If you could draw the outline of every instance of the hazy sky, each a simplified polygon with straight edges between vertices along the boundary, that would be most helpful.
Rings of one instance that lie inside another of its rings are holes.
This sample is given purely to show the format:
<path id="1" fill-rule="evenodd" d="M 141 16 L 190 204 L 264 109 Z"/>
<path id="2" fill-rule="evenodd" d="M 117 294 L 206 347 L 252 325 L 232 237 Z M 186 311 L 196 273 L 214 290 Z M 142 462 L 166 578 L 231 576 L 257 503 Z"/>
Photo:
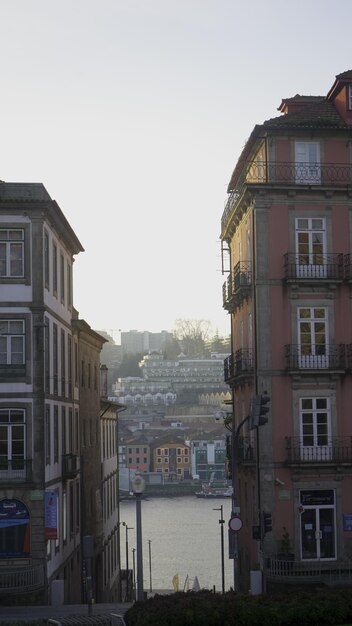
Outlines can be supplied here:
<path id="1" fill-rule="evenodd" d="M 235 162 L 254 125 L 277 115 L 281 98 L 301 94 L 326 95 L 337 74 L 352 68 L 351 40 L 352 0 L 296 0 L 290 3 L 279 0 L 43 0 L 0 0 L 0 58 L 0 179 L 10 182 L 42 182 L 68 219 L 85 249 L 75 260 L 74 303 L 80 314 L 93 328 L 109 330 L 118 341 L 118 330 L 172 330 L 176 318 L 208 319 L 221 334 L 229 333 L 229 318 L 222 308 L 222 282 L 219 234 L 227 187 Z"/>

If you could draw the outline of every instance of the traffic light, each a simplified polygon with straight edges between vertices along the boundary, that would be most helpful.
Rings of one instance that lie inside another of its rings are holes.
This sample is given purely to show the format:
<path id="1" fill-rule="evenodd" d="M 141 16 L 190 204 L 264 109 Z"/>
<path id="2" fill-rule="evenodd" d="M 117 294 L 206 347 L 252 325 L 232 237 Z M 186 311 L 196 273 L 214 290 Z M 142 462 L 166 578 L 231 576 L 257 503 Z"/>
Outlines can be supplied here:
<path id="1" fill-rule="evenodd" d="M 267 413 L 269 412 L 269 408 L 270 407 L 266 406 L 270 401 L 270 397 L 265 393 L 260 396 L 260 403 L 259 422 L 259 426 L 266 424 L 268 421 Z"/>
<path id="2" fill-rule="evenodd" d="M 250 406 L 250 413 L 249 428 L 253 429 L 266 424 L 268 420 L 267 414 L 269 411 L 269 407 L 265 406 L 270 402 L 270 397 L 265 393 L 264 394 L 252 396 Z"/>
<path id="3" fill-rule="evenodd" d="M 272 531 L 272 514 L 263 511 L 262 514 L 262 521 L 263 535 L 265 535 L 267 533 Z"/>

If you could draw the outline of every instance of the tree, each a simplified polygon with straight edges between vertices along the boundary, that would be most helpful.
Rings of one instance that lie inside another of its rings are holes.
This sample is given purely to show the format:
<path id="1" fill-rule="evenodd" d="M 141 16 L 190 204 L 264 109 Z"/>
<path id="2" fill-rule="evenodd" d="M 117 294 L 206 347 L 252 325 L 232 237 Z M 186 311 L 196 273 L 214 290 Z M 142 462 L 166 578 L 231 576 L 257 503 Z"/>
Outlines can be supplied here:
<path id="1" fill-rule="evenodd" d="M 189 357 L 206 357 L 208 353 L 206 347 L 206 343 L 209 338 L 211 325 L 209 321 L 205 320 L 177 319 L 175 322 L 174 334 L 175 338 L 179 341 L 184 354 Z"/>

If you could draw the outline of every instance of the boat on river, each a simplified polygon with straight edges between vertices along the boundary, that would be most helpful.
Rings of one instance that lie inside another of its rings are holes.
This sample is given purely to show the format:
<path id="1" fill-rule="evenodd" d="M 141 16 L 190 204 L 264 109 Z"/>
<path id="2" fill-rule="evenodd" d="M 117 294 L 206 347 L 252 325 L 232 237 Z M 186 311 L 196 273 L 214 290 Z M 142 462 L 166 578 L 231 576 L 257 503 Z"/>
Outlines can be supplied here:
<path id="1" fill-rule="evenodd" d="M 214 498 L 228 498 L 232 497 L 233 489 L 230 485 L 229 487 L 218 488 L 214 487 L 207 488 L 203 486 L 201 491 L 195 493 L 196 497 L 199 498 L 209 499 Z"/>
<path id="2" fill-rule="evenodd" d="M 214 480 L 215 472 L 213 472 L 208 483 L 203 483 L 201 487 L 201 491 L 196 492 L 195 494 L 197 498 L 202 498 L 206 499 L 215 498 L 221 498 L 232 497 L 233 493 L 233 487 L 229 485 L 221 486 L 215 485 Z"/>

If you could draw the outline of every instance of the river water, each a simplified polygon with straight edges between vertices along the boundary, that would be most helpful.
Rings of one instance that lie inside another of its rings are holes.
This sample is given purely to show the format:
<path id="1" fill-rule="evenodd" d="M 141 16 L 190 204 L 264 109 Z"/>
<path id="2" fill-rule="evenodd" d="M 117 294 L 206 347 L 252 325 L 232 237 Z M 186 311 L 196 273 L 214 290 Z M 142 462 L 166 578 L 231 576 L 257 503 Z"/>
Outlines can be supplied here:
<path id="1" fill-rule="evenodd" d="M 231 498 L 205 500 L 189 496 L 176 498 L 151 498 L 142 500 L 143 577 L 145 590 L 150 591 L 150 564 L 151 566 L 152 591 L 173 589 L 172 581 L 174 576 L 178 574 L 180 589 L 183 590 L 187 575 L 191 588 L 196 576 L 201 588 L 215 589 L 221 592 L 222 585 L 221 562 L 221 525 L 219 521 L 221 517 L 220 507 L 223 506 L 224 530 L 224 551 L 225 591 L 233 587 L 233 560 L 228 559 L 228 524 L 231 508 Z M 128 535 L 128 549 L 129 569 L 133 568 L 133 557 L 132 548 L 136 548 L 136 513 L 135 500 L 131 499 L 120 502 L 120 519 L 129 526 Z M 121 565 L 124 569 L 126 562 L 126 536 L 125 527 L 121 526 Z"/>

